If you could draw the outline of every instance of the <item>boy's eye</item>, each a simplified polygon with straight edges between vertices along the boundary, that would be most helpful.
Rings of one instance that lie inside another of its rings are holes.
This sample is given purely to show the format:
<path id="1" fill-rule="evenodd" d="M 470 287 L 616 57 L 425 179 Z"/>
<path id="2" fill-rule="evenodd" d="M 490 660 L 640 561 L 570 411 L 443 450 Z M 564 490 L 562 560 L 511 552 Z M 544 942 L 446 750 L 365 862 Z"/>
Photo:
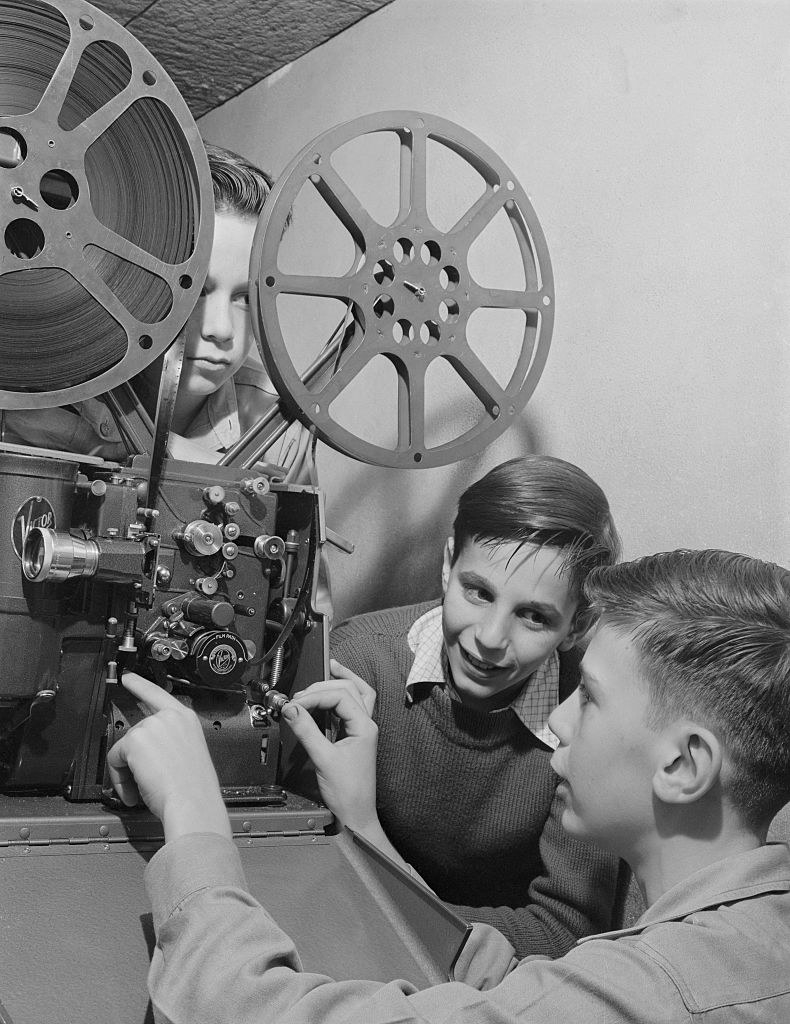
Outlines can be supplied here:
<path id="1" fill-rule="evenodd" d="M 580 706 L 586 705 L 590 699 L 590 695 L 588 690 L 584 683 L 580 682 L 578 685 L 577 690 Z"/>
<path id="2" fill-rule="evenodd" d="M 246 290 L 242 293 L 239 293 L 233 297 L 233 301 L 235 305 L 240 306 L 246 309 L 249 308 L 249 294 Z"/>
<path id="3" fill-rule="evenodd" d="M 547 623 L 547 617 L 542 613 L 533 609 L 524 609 L 519 613 L 522 620 L 531 625 L 543 625 Z"/>
<path id="4" fill-rule="evenodd" d="M 464 588 L 467 597 L 471 600 L 481 603 L 485 603 L 492 600 L 492 595 L 484 588 L 473 585 L 468 585 Z"/>

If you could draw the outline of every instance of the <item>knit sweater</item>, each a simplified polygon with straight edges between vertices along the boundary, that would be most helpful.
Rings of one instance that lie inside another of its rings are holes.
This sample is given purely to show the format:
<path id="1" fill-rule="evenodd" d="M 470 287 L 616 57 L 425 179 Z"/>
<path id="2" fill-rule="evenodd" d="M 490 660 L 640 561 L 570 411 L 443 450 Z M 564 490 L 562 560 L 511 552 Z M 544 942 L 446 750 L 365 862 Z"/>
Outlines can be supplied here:
<path id="1" fill-rule="evenodd" d="M 377 807 L 382 826 L 396 849 L 436 893 L 465 919 L 492 924 L 506 935 L 520 957 L 532 954 L 562 956 L 580 936 L 611 928 L 618 881 L 618 860 L 566 835 L 560 825 L 560 808 L 554 804 L 557 778 L 549 766 L 552 751 L 526 728 L 511 709 L 492 713 L 475 711 L 450 698 L 449 687 L 430 683 L 414 686 L 412 703 L 408 701 L 405 685 L 414 657 L 406 638 L 411 627 L 435 602 L 358 615 L 334 629 L 330 641 L 332 656 L 368 682 L 378 692 L 373 716 L 379 728 L 377 763 Z M 573 658 L 571 671 L 561 662 L 561 697 L 574 688 L 578 679 L 578 658 Z"/>

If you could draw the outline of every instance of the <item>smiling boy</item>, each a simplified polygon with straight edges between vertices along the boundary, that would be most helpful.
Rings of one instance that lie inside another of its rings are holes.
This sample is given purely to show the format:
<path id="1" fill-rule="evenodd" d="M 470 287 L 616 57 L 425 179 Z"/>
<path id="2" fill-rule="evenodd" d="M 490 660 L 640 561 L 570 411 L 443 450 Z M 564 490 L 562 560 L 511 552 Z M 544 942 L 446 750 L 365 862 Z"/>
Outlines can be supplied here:
<path id="1" fill-rule="evenodd" d="M 452 537 L 445 548 L 443 579 L 442 629 L 450 690 L 463 705 L 485 713 L 509 706 L 526 682 L 556 650 L 570 650 L 574 644 L 578 597 L 569 586 L 563 571 L 565 555 L 558 547 L 513 542 L 492 546 L 475 540 L 463 542 L 458 558 L 453 560 L 454 544 Z M 512 629 L 511 616 L 517 620 Z"/>
<path id="2" fill-rule="evenodd" d="M 620 544 L 604 493 L 586 473 L 569 463 L 547 456 L 528 455 L 497 466 L 460 495 L 452 536 L 445 546 L 442 574 L 443 600 L 360 615 L 337 627 L 330 636 L 335 681 L 314 684 L 306 693 L 344 688 L 362 697 L 379 729 L 375 791 L 334 808 L 336 815 L 399 863 L 405 863 L 465 919 L 490 923 L 506 934 L 521 957 L 530 954 L 562 955 L 581 935 L 612 927 L 618 886 L 618 861 L 564 835 L 553 800 L 556 781 L 549 762 L 557 741 L 548 726 L 549 713 L 577 684 L 579 655 L 574 644 L 589 622 L 581 585 L 591 568 L 615 562 Z"/>
<path id="3" fill-rule="evenodd" d="M 552 760 L 563 780 L 558 790 L 564 827 L 627 859 L 649 906 L 635 926 L 582 940 L 564 958 L 517 963 L 501 935 L 479 924 L 453 967 L 454 982 L 418 991 L 407 982 L 334 981 L 302 971 L 292 943 L 248 893 L 197 719 L 168 694 L 136 676 L 126 685 L 157 712 L 126 735 L 110 754 L 120 792 L 133 803 L 132 772 L 151 809 L 163 818 L 167 843 L 146 869 L 158 939 L 148 983 L 159 1021 L 230 1020 L 260 1024 L 367 1024 L 463 1022 L 478 1024 L 548 1024 L 588 1021 L 605 1024 L 783 1024 L 790 1020 L 790 851 L 784 843 L 765 844 L 769 823 L 790 796 L 790 572 L 775 565 L 723 551 L 676 551 L 594 571 L 585 588 L 600 623 L 584 658 L 582 685 L 550 717 L 560 741 Z M 375 753 L 376 729 L 362 704 L 347 688 L 307 694 L 284 711 L 330 790 L 356 787 Z M 345 738 L 330 745 L 305 709 L 332 707 L 345 724 Z"/>

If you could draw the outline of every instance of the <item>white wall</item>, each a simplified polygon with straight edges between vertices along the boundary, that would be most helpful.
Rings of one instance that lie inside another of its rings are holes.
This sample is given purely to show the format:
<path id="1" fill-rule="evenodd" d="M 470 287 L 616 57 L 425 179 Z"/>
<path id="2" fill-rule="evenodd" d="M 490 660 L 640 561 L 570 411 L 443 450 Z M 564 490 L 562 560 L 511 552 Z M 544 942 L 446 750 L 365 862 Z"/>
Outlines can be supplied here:
<path id="1" fill-rule="evenodd" d="M 205 137 L 244 152 L 277 174 L 309 140 L 334 124 L 380 109 L 414 108 L 452 119 L 476 134 L 506 161 L 531 197 L 549 243 L 555 274 L 557 319 L 548 365 L 520 423 L 481 455 L 454 467 L 420 471 L 374 469 L 323 449 L 319 466 L 328 497 L 330 526 L 358 544 L 355 556 L 330 555 L 339 614 L 413 599 L 434 592 L 439 553 L 458 491 L 492 465 L 525 449 L 553 454 L 578 463 L 608 492 L 629 556 L 679 546 L 720 546 L 790 563 L 788 428 L 790 424 L 788 216 L 790 7 L 784 0 L 610 0 L 396 0 L 391 4 L 202 119 Z M 382 169 L 373 162 L 362 170 L 373 188 Z M 359 415 L 375 417 L 376 400 Z"/>

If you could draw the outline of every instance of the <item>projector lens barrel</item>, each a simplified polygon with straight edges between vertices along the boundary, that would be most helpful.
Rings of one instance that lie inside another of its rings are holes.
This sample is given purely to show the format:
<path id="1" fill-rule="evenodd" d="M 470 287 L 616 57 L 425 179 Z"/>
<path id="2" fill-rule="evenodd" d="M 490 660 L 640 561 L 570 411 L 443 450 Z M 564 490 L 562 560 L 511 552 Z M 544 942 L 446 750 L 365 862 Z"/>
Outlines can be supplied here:
<path id="1" fill-rule="evenodd" d="M 95 541 L 78 538 L 67 533 L 45 528 L 34 527 L 30 530 L 25 540 L 22 559 L 24 575 L 30 582 L 61 581 L 79 577 L 90 577 L 96 574 L 99 560 L 99 546 Z"/>

